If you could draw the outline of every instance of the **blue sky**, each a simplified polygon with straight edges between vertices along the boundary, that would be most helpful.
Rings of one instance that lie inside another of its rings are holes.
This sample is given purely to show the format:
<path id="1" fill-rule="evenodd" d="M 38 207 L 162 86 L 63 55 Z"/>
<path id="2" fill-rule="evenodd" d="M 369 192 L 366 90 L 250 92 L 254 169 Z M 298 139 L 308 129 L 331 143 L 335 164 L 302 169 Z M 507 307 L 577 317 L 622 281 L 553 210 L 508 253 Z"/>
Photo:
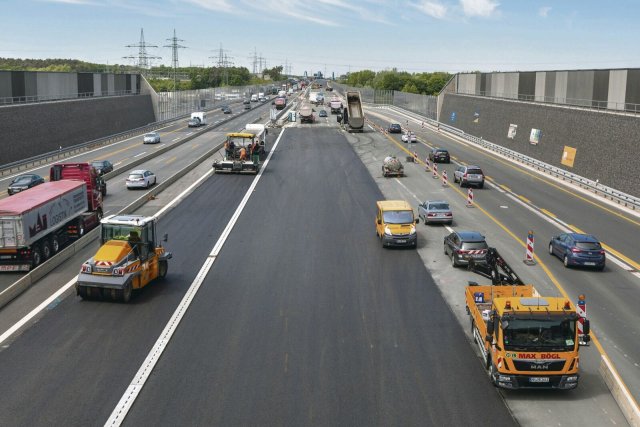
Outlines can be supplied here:
<path id="1" fill-rule="evenodd" d="M 134 64 L 123 56 L 137 56 L 137 49 L 124 47 L 139 42 L 140 29 L 144 28 L 146 43 L 159 45 L 148 52 L 163 58 L 152 63 L 170 65 L 172 50 L 164 47 L 175 30 L 185 48 L 179 51 L 180 65 L 213 65 L 221 44 L 234 64 L 252 69 L 251 58 L 255 49 L 266 61 L 268 67 L 289 63 L 294 74 L 318 71 L 340 74 L 363 69 L 380 70 L 394 68 L 411 72 L 436 71 L 496 71 L 639 67 L 636 43 L 638 37 L 637 22 L 640 17 L 640 0 L 618 0 L 611 2 L 592 0 L 358 0 L 1 0 L 0 57 L 40 58 L 63 57 L 102 63 Z"/>

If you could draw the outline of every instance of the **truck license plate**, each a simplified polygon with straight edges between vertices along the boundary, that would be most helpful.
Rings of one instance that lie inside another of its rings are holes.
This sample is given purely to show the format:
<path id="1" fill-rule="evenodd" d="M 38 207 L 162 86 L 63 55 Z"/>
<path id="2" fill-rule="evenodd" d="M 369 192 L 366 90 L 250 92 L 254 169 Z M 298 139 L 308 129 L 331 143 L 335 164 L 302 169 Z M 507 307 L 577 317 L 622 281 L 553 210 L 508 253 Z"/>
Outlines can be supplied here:
<path id="1" fill-rule="evenodd" d="M 532 377 L 528 380 L 533 383 L 547 383 L 549 382 L 549 378 L 547 377 Z"/>

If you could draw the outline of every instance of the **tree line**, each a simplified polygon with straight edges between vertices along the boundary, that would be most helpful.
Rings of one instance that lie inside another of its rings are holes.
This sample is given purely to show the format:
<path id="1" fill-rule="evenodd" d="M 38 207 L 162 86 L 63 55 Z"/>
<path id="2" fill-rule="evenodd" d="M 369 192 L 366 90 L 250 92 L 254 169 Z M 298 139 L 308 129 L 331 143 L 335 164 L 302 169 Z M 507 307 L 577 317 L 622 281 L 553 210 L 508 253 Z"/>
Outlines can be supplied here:
<path id="1" fill-rule="evenodd" d="M 418 73 L 401 72 L 395 69 L 376 72 L 369 70 L 356 71 L 349 74 L 341 81 L 349 86 L 360 87 L 371 87 L 375 89 L 401 91 L 411 93 L 430 95 L 434 95 L 438 94 L 450 79 L 452 75 L 446 72 Z"/>

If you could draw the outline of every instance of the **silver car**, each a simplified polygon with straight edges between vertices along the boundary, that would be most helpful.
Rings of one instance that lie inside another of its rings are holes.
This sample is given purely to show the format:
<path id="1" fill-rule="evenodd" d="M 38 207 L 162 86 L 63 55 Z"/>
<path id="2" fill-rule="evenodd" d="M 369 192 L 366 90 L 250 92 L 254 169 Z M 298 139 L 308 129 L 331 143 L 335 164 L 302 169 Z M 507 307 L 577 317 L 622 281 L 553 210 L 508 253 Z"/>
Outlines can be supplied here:
<path id="1" fill-rule="evenodd" d="M 478 188 L 483 188 L 484 184 L 484 174 L 482 170 L 479 166 L 471 165 L 467 165 L 465 166 L 458 166 L 454 172 L 454 183 L 459 183 L 460 187 L 472 185 L 477 185 Z"/>
<path id="2" fill-rule="evenodd" d="M 148 188 L 153 185 L 157 183 L 157 179 L 153 172 L 146 170 L 135 170 L 130 172 L 130 173 L 126 180 L 126 185 L 127 189 L 136 188 Z"/>
<path id="3" fill-rule="evenodd" d="M 425 225 L 430 224 L 439 223 L 452 224 L 453 220 L 453 215 L 448 202 L 441 200 L 427 200 L 419 205 L 418 210 L 418 216 L 424 221 Z"/>
<path id="4" fill-rule="evenodd" d="M 143 143 L 146 144 L 153 144 L 160 143 L 160 134 L 156 132 L 151 132 L 146 134 L 145 133 Z"/>

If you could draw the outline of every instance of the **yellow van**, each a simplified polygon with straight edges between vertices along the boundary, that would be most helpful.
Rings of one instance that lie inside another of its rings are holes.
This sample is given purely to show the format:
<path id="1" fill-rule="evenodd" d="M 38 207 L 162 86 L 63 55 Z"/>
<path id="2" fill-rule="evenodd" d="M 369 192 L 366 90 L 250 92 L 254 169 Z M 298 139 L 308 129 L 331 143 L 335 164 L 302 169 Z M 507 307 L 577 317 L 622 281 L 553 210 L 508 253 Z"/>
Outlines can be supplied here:
<path id="1" fill-rule="evenodd" d="M 414 215 L 412 207 L 408 202 L 399 200 L 377 201 L 376 233 L 382 241 L 383 247 L 390 246 L 410 246 L 417 247 L 417 241 L 416 224 L 420 221 Z"/>

